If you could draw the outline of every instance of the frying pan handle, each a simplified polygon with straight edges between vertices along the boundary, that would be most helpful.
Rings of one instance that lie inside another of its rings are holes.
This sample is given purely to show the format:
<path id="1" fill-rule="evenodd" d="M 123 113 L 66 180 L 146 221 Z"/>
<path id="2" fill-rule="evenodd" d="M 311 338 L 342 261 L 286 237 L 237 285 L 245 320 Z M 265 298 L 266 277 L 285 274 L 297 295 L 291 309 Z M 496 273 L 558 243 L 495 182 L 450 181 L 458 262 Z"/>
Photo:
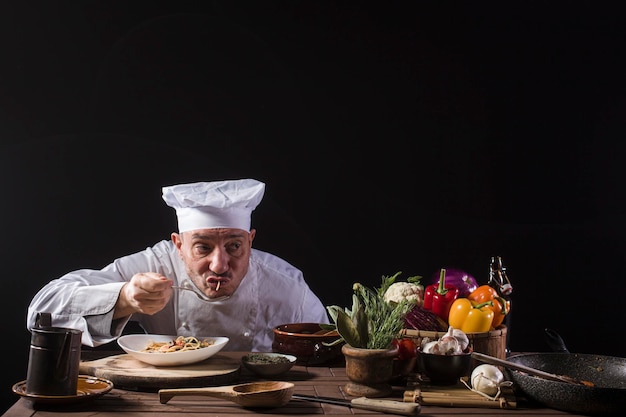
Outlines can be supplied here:
<path id="1" fill-rule="evenodd" d="M 582 382 L 566 376 L 553 374 L 518 363 L 493 357 L 477 352 L 472 352 L 471 354 L 472 358 L 492 365 L 501 366 L 523 372 L 549 380 L 553 381 L 564 382 L 570 384 L 581 385 Z"/>
<path id="2" fill-rule="evenodd" d="M 563 353 L 570 353 L 563 340 L 559 333 L 554 330 L 549 328 L 545 328 L 546 338 L 546 342 L 554 352 Z"/>

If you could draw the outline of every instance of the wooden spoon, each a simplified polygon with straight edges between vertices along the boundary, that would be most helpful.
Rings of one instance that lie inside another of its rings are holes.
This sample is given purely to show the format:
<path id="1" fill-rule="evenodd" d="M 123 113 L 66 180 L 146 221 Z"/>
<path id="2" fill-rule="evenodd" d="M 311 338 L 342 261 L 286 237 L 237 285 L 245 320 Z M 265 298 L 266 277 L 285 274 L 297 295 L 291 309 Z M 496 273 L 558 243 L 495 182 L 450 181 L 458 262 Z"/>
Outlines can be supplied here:
<path id="1" fill-rule="evenodd" d="M 567 383 L 570 384 L 579 385 L 594 386 L 591 382 L 580 380 L 564 375 L 559 375 L 550 373 L 524 365 L 494 357 L 476 352 L 472 352 L 472 358 L 492 365 L 501 366 L 520 371 L 549 380 Z"/>
<path id="2" fill-rule="evenodd" d="M 160 403 L 165 404 L 173 397 L 179 395 L 196 395 L 216 397 L 234 402 L 244 407 L 265 407 L 269 408 L 282 406 L 289 402 L 292 396 L 294 389 L 294 384 L 289 382 L 273 381 L 264 381 L 227 386 L 215 387 L 189 388 L 169 389 L 160 389 L 158 393 Z"/>

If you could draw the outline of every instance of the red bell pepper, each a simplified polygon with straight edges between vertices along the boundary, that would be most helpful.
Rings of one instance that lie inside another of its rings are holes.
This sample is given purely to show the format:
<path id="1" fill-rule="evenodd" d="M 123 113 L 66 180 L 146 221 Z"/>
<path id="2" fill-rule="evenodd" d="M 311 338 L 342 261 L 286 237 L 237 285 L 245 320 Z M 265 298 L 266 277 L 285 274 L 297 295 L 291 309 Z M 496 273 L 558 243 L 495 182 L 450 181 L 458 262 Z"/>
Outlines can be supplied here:
<path id="1" fill-rule="evenodd" d="M 449 284 L 445 284 L 445 269 L 442 268 L 440 274 L 439 282 L 438 283 L 427 286 L 424 291 L 424 299 L 423 308 L 436 314 L 447 323 L 450 310 L 452 303 L 458 298 L 460 290 L 455 285 Z"/>

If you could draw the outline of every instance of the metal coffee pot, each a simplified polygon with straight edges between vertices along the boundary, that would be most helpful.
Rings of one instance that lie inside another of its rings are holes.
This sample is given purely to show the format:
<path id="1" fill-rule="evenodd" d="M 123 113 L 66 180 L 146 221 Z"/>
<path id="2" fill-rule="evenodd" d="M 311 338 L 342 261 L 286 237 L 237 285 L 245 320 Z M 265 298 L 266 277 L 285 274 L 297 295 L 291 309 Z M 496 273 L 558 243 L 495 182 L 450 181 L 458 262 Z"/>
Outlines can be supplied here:
<path id="1" fill-rule="evenodd" d="M 49 313 L 38 313 L 36 326 L 31 330 L 31 339 L 26 384 L 26 393 L 32 395 L 55 396 L 72 396 L 77 395 L 77 389 L 80 359 L 82 331 L 76 329 L 51 326 L 51 317 Z"/>

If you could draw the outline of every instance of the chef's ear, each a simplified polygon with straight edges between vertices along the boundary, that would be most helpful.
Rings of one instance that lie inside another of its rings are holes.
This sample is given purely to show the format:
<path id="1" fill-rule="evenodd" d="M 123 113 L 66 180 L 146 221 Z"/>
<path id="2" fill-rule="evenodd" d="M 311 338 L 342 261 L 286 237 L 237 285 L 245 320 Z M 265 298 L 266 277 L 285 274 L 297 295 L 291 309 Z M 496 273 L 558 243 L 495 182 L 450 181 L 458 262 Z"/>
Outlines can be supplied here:
<path id="1" fill-rule="evenodd" d="M 171 239 L 179 252 L 180 253 L 183 241 L 183 239 L 182 234 L 181 234 L 174 232 L 172 233 L 171 234 Z"/>

